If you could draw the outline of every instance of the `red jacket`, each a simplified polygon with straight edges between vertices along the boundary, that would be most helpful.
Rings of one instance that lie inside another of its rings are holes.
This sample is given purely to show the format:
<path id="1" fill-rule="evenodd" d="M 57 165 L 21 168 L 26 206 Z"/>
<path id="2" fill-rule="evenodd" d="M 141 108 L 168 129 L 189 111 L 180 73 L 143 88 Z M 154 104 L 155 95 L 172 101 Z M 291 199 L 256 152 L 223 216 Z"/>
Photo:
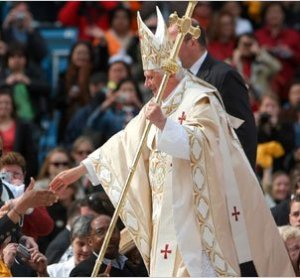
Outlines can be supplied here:
<path id="1" fill-rule="evenodd" d="M 107 30 L 109 26 L 109 12 L 118 5 L 117 1 L 100 1 L 96 2 L 90 1 L 75 1 L 70 2 L 66 2 L 66 3 L 59 12 L 58 16 L 58 20 L 65 26 L 73 26 L 79 28 L 79 39 L 88 40 L 93 40 L 93 38 L 86 33 L 86 28 L 90 26 L 97 26 L 103 30 Z M 98 5 L 96 9 L 94 4 Z"/>
<path id="2" fill-rule="evenodd" d="M 290 28 L 283 28 L 280 33 L 276 36 L 272 36 L 270 29 L 268 27 L 264 27 L 256 31 L 255 35 L 260 45 L 267 49 L 277 58 L 281 61 L 282 65 L 282 70 L 275 76 L 274 81 L 273 87 L 276 92 L 280 95 L 282 99 L 286 99 L 288 94 L 288 87 L 290 82 L 294 76 L 295 70 L 297 66 L 300 62 L 300 36 L 298 32 Z M 286 46 L 290 48 L 293 52 L 293 57 L 286 57 L 275 47 L 281 45 Z"/>
<path id="3" fill-rule="evenodd" d="M 24 235 L 33 237 L 36 241 L 38 237 L 45 236 L 46 236 L 51 233 L 54 227 L 54 222 L 52 218 L 50 216 L 45 207 L 38 207 L 40 208 L 35 208 L 33 212 L 31 214 L 27 215 L 24 216 L 24 223 L 22 229 L 22 231 Z"/>
<path id="4" fill-rule="evenodd" d="M 218 41 L 212 41 L 208 43 L 208 51 L 214 58 L 218 60 L 223 61 L 227 59 L 232 57 L 233 52 L 235 48 L 235 40 L 231 40 L 231 41 L 225 43 Z"/>

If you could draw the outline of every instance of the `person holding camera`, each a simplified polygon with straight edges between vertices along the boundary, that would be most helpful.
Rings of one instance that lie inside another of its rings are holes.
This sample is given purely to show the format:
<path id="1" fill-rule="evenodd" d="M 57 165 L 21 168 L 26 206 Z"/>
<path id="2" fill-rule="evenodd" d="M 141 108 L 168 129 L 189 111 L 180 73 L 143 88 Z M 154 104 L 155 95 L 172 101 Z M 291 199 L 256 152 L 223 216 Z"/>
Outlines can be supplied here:
<path id="1" fill-rule="evenodd" d="M 91 114 L 87 120 L 86 127 L 92 132 L 100 132 L 102 136 L 103 143 L 107 141 L 110 137 L 125 127 L 129 121 L 137 115 L 142 106 L 142 97 L 137 85 L 131 78 L 125 78 L 119 82 L 116 89 L 111 93 L 108 94 L 106 100 L 97 108 Z"/>
<path id="2" fill-rule="evenodd" d="M 284 165 L 284 158 L 294 149 L 295 143 L 295 135 L 292 123 L 283 123 L 280 119 L 279 115 L 281 110 L 279 100 L 277 96 L 272 94 L 267 94 L 262 97 L 258 113 L 256 115 L 258 134 L 258 154 L 257 156 L 258 174 L 263 176 L 263 184 L 271 184 L 270 180 L 273 173 L 279 170 L 285 170 Z M 260 154 L 268 155 L 271 158 L 270 163 L 265 163 L 265 156 Z"/>
<path id="3" fill-rule="evenodd" d="M 29 60 L 37 66 L 39 66 L 42 60 L 47 54 L 47 46 L 45 41 L 38 31 L 34 26 L 32 15 L 26 2 L 14 2 L 11 9 L 7 15 L 3 23 L 3 39 L 5 43 L 9 44 L 15 42 L 21 43 L 25 47 L 29 53 Z"/>
<path id="4" fill-rule="evenodd" d="M 262 95 L 271 90 L 271 86 L 270 86 L 273 76 L 279 72 L 281 68 L 281 62 L 267 52 L 264 48 L 260 47 L 253 33 L 244 33 L 238 37 L 237 42 L 237 46 L 233 52 L 232 58 L 230 62 L 237 70 L 241 75 L 249 86 L 252 92 L 256 99 L 260 99 Z"/>

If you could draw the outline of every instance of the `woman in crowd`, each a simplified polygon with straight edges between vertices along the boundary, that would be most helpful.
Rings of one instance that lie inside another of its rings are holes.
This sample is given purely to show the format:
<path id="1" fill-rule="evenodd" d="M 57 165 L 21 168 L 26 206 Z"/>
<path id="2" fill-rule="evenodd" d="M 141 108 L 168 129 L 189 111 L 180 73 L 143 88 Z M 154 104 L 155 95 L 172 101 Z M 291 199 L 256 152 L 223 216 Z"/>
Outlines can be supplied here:
<path id="1" fill-rule="evenodd" d="M 35 188 L 40 189 L 48 189 L 48 184 L 58 173 L 71 167 L 71 159 L 67 151 L 60 147 L 58 147 L 51 150 L 46 157 L 44 162 L 42 166 L 36 182 Z M 55 223 L 55 227 L 51 234 L 46 237 L 43 237 L 39 242 L 42 251 L 44 251 L 51 240 L 65 227 L 67 220 L 67 208 L 75 198 L 75 195 L 77 191 L 76 185 L 75 185 L 58 195 L 59 199 L 57 203 L 51 207 L 48 208 L 48 211 Z"/>
<path id="2" fill-rule="evenodd" d="M 44 81 L 40 71 L 38 71 L 29 64 L 26 51 L 22 45 L 15 43 L 8 46 L 8 49 L 5 62 L 5 69 L 0 74 L 0 85 L 6 85 L 12 88 L 14 103 L 15 101 L 17 115 L 22 119 L 36 122 L 36 124 L 40 124 L 40 119 L 43 114 L 47 112 L 47 102 L 50 92 L 50 86 Z"/>
<path id="3" fill-rule="evenodd" d="M 258 131 L 258 149 L 257 162 L 260 167 L 264 169 L 268 168 L 272 168 L 273 173 L 275 171 L 284 169 L 284 160 L 285 156 L 289 154 L 294 149 L 295 143 L 295 135 L 292 123 L 283 123 L 280 119 L 280 109 L 281 111 L 280 103 L 278 97 L 272 94 L 266 94 L 262 96 L 262 97 L 259 109 L 256 116 Z M 272 163 L 268 163 L 264 164 L 264 159 L 269 156 L 273 157 L 272 158 Z"/>
<path id="4" fill-rule="evenodd" d="M 57 108 L 61 111 L 62 115 L 60 126 L 60 134 L 63 134 L 64 127 L 68 123 L 70 119 L 78 109 L 88 103 L 90 97 L 89 92 L 89 80 L 92 74 L 93 70 L 93 49 L 90 43 L 85 41 L 78 41 L 72 48 L 69 57 L 69 63 L 67 69 L 65 73 L 61 75 L 59 82 L 58 88 L 58 92 L 56 98 L 58 99 L 57 104 Z"/>
<path id="5" fill-rule="evenodd" d="M 92 216 L 78 216 L 74 221 L 71 228 L 71 244 L 73 251 L 73 255 L 67 261 L 59 263 L 54 264 L 47 266 L 47 260 L 45 256 L 40 253 L 36 252 L 35 261 L 38 257 L 43 263 L 43 267 L 39 268 L 38 272 L 39 276 L 48 277 L 68 277 L 72 269 L 81 262 L 87 259 L 92 253 L 92 247 L 90 244 L 90 224 L 93 218 Z"/>
<path id="6" fill-rule="evenodd" d="M 275 207 L 278 204 L 285 200 L 290 198 L 291 192 L 291 182 L 289 177 L 286 172 L 281 171 L 277 171 L 279 172 L 275 172 L 272 176 L 271 183 L 266 184 L 265 189 L 265 198 L 268 205 L 271 208 Z"/>
<path id="7" fill-rule="evenodd" d="M 83 160 L 91 153 L 95 150 L 95 148 L 91 138 L 88 136 L 82 135 L 84 136 L 79 136 L 74 142 L 72 146 L 71 155 L 72 158 L 74 163 L 74 166 L 79 165 L 82 160 Z M 81 197 L 85 196 L 90 193 L 94 192 L 103 191 L 103 188 L 100 186 L 93 186 L 88 178 L 89 177 L 83 176 L 78 182 L 78 191 L 81 191 L 76 194 L 81 196 Z"/>
<path id="8" fill-rule="evenodd" d="M 113 135 L 125 127 L 132 118 L 137 115 L 139 111 L 142 106 L 142 98 L 138 88 L 135 82 L 131 79 L 125 79 L 120 82 L 115 91 L 108 96 L 106 101 L 92 113 L 87 122 L 87 128 L 95 132 L 100 132 L 102 136 L 104 142 L 110 138 Z"/>
<path id="9" fill-rule="evenodd" d="M 110 29 L 104 34 L 108 44 L 109 54 L 111 56 L 122 53 L 125 53 L 128 47 L 128 45 L 133 35 L 131 31 L 131 14 L 130 10 L 124 7 L 120 6 L 112 10 L 109 18 Z"/>
<path id="10" fill-rule="evenodd" d="M 236 44 L 235 25 L 234 17 L 230 13 L 226 12 L 221 12 L 215 15 L 214 20 L 212 24 L 208 30 L 208 35 L 209 41 L 208 46 L 208 50 L 212 56 L 218 60 L 225 60 L 231 57 Z"/>
<path id="11" fill-rule="evenodd" d="M 20 119 L 16 116 L 12 93 L 10 88 L 6 86 L 0 88 L 0 135 L 3 141 L 3 153 L 14 151 L 22 154 L 27 162 L 26 172 L 28 177 L 36 177 L 38 167 L 37 158 L 37 145 L 34 137 L 36 130 L 32 124 L 28 122 L 24 121 Z M 28 178 L 24 179 L 28 184 Z"/>

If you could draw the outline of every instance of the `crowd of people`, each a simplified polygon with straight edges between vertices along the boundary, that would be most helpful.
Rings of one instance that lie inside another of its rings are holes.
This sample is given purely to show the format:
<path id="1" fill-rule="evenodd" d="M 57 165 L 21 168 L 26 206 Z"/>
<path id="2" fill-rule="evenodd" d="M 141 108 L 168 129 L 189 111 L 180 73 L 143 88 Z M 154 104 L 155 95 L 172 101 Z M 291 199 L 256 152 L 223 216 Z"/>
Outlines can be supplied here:
<path id="1" fill-rule="evenodd" d="M 157 25 L 155 3 L 159 6 L 165 18 L 175 10 L 183 16 L 187 2 L 98 1 L 78 2 L 45 3 L 51 12 L 45 20 L 36 8 L 44 3 L 18 2 L 4 3 L 9 9 L 3 18 L 0 36 L 0 183 L 1 206 L 0 211 L 0 276 L 10 277 L 19 276 L 79 277 L 90 276 L 112 216 L 114 208 L 101 184 L 93 185 L 87 176 L 83 176 L 62 191 L 55 193 L 49 190 L 49 185 L 59 173 L 77 166 L 99 147 L 124 128 L 141 110 L 151 97 L 150 90 L 157 89 L 148 84 L 150 76 L 144 76 L 136 18 L 138 10 L 149 30 L 155 32 Z M 259 181 L 265 197 L 265 202 L 271 211 L 289 255 L 296 274 L 300 275 L 300 65 L 300 24 L 298 16 L 300 4 L 292 1 L 280 2 L 231 1 L 219 2 L 199 1 L 193 13 L 193 25 L 200 25 L 202 34 L 198 41 L 186 34 L 179 56 L 182 66 L 201 79 L 216 87 L 220 93 L 227 113 L 233 117 L 232 122 L 247 158 Z M 100 272 L 112 276 L 147 276 L 147 269 L 137 248 L 129 237 L 123 224 L 120 220 L 113 235 Z M 46 22 L 55 26 L 78 28 L 78 41 L 70 47 L 70 53 L 66 70 L 60 73 L 54 91 L 42 66 L 43 59 L 48 55 L 47 43 L 38 30 Z M 45 129 L 44 119 L 53 119 L 55 112 L 59 115 L 53 134 L 45 133 L 55 140 L 48 149 L 41 149 L 41 142 Z M 169 32 L 171 37 L 175 38 L 177 31 L 170 25 Z M 202 69 L 196 62 L 203 54 Z"/>

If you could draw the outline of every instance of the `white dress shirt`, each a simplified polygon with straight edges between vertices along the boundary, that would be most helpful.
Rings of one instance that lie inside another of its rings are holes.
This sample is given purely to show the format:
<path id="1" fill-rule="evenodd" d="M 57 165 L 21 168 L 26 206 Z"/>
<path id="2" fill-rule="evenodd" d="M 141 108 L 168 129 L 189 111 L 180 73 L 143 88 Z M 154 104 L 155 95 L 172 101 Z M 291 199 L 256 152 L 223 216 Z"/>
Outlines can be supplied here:
<path id="1" fill-rule="evenodd" d="M 74 256 L 70 258 L 68 258 L 70 259 L 62 263 L 50 264 L 52 265 L 47 266 L 47 271 L 49 275 L 49 277 L 69 277 L 70 274 L 72 270 L 75 266 Z"/>
<path id="2" fill-rule="evenodd" d="M 205 53 L 191 66 L 189 70 L 194 74 L 192 75 L 196 75 L 201 67 L 201 66 L 203 63 L 208 53 L 206 50 Z"/>

